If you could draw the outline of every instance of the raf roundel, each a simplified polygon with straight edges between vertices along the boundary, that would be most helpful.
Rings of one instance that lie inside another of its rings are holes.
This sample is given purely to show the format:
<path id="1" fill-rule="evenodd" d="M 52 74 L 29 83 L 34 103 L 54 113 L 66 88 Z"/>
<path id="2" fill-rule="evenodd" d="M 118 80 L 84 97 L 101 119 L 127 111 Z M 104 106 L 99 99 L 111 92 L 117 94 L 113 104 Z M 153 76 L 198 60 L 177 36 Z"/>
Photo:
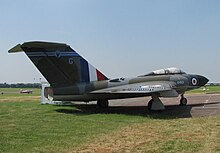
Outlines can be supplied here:
<path id="1" fill-rule="evenodd" d="M 197 79 L 196 78 L 192 78 L 192 85 L 196 85 L 197 83 Z"/>

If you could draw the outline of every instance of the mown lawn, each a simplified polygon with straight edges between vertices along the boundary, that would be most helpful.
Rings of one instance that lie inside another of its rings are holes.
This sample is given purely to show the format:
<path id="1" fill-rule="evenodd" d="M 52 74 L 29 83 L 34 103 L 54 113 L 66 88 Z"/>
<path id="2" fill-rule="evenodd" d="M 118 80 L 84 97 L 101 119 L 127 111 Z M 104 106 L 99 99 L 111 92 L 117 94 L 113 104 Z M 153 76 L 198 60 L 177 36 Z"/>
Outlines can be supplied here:
<path id="1" fill-rule="evenodd" d="M 88 151 L 95 152 L 170 152 L 174 153 L 179 152 L 189 153 L 194 152 L 211 153 L 220 152 L 220 116 L 214 117 L 193 118 L 177 119 L 152 119 L 139 123 L 130 124 L 114 131 L 101 137 L 99 137 L 94 140 L 92 140 L 80 150 L 77 151 L 84 152 Z"/>
<path id="2" fill-rule="evenodd" d="M 0 88 L 0 98 L 9 97 L 18 97 L 23 96 L 21 97 L 28 96 L 39 96 L 41 92 L 41 89 L 37 88 L 22 88 L 24 89 L 18 88 Z M 32 90 L 33 92 L 32 94 L 28 94 L 26 93 L 20 94 L 20 90 Z"/>
<path id="3" fill-rule="evenodd" d="M 139 116 L 131 116 L 116 114 L 110 114 L 80 113 L 75 107 L 69 106 L 63 106 L 41 105 L 37 102 L 0 102 L 0 152 L 67 152 L 75 149 L 81 146 L 89 140 L 93 139 L 99 136 L 115 130 L 120 127 L 125 125 L 145 121 L 150 119 Z"/>
<path id="4" fill-rule="evenodd" d="M 75 105 L 71 106 L 47 105 L 41 105 L 39 102 L 39 95 L 18 94 L 13 96 L 2 95 L 0 98 L 0 152 L 17 152 L 102 152 L 220 152 L 220 116 L 193 118 L 180 118 L 173 116 L 164 116 L 157 113 L 145 114 L 146 113 L 137 114 L 125 113 L 118 110 L 113 113 L 108 111 L 96 111 L 95 106 L 91 105 Z"/>
<path id="5" fill-rule="evenodd" d="M 215 93 L 220 93 L 220 86 L 205 86 L 207 87 L 203 87 L 186 92 L 189 93 L 193 93 L 191 94 L 196 93 L 204 93 L 208 94 Z"/>

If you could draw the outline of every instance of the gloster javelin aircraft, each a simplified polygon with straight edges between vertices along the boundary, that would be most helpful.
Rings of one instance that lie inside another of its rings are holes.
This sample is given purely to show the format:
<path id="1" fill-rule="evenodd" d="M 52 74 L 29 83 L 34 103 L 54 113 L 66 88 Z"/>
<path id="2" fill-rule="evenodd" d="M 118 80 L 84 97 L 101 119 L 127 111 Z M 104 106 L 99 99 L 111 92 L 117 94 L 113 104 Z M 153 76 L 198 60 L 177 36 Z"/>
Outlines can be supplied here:
<path id="1" fill-rule="evenodd" d="M 131 98 L 138 97 L 151 96 L 152 98 L 148 103 L 148 110 L 161 110 L 165 108 L 159 97 L 178 97 L 180 94 L 180 105 L 187 105 L 187 100 L 184 96 L 185 91 L 195 89 L 205 85 L 209 81 L 205 76 L 187 74 L 181 70 L 176 68 L 170 68 L 153 71 L 153 72 L 133 78 L 125 78 L 123 77 L 114 79 L 110 79 L 90 64 L 74 50 L 68 45 L 60 43 L 33 41 L 34 42 L 27 42 L 17 45 L 8 51 L 10 53 L 24 51 L 26 54 L 35 65 L 50 84 L 50 87 L 45 89 L 44 93 L 47 98 L 57 101 L 84 101 L 82 102 L 97 101 L 98 107 L 108 107 L 109 103 L 108 100 L 115 99 Z"/>

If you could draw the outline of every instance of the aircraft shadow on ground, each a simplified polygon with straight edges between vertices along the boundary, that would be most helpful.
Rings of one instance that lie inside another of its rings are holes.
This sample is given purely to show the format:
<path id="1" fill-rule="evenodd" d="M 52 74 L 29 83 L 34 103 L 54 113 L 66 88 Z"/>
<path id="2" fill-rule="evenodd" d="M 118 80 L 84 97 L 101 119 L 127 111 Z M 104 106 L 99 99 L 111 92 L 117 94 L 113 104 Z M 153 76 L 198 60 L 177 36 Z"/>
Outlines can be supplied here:
<path id="1" fill-rule="evenodd" d="M 61 113 L 77 115 L 82 115 L 101 114 L 117 114 L 130 115 L 147 117 L 151 117 L 157 119 L 167 119 L 184 118 L 188 118 L 192 117 L 190 111 L 191 113 L 192 106 L 176 106 L 178 105 L 165 106 L 166 109 L 161 111 L 149 111 L 147 107 L 148 106 L 111 106 L 107 108 L 103 109 L 104 108 L 97 108 L 97 106 L 93 104 L 86 104 L 88 105 L 82 104 L 75 104 L 73 105 L 69 105 L 69 107 L 74 107 L 73 109 L 65 108 L 59 108 L 55 110 L 60 113 Z"/>
<path id="2" fill-rule="evenodd" d="M 204 106 L 204 104 L 205 103 L 201 103 L 199 104 L 193 104 L 185 106 L 172 105 L 168 105 L 164 107 L 167 109 L 160 111 L 149 111 L 147 107 L 148 106 L 111 106 L 107 108 L 103 109 L 104 108 L 96 108 L 98 107 L 94 104 L 81 104 L 65 105 L 65 106 L 70 107 L 73 109 L 65 108 L 59 108 L 55 110 L 60 113 L 61 113 L 77 115 L 82 115 L 101 114 L 119 114 L 130 115 L 147 117 L 151 117 L 157 119 L 166 119 L 185 118 L 192 118 L 191 111 L 193 107 L 197 107 Z M 205 104 L 206 105 L 216 104 L 220 102 L 213 102 L 211 103 Z"/>

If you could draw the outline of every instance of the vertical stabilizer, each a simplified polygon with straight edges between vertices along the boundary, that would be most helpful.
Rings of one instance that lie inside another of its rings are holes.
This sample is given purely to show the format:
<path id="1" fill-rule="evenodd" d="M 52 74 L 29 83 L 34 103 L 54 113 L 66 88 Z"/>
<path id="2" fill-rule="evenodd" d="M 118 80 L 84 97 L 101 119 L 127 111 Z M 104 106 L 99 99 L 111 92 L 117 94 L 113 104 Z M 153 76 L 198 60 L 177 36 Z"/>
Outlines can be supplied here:
<path id="1" fill-rule="evenodd" d="M 36 41 L 34 42 L 26 42 L 21 45 L 19 44 L 17 45 L 13 48 L 9 50 L 9 53 L 13 52 L 17 52 L 20 50 L 25 52 L 26 54 L 39 70 L 51 85 L 52 86 L 57 86 L 74 85 L 80 83 L 88 83 L 94 81 L 98 81 L 105 80 L 109 79 L 98 70 L 90 64 L 74 50 L 69 46 L 65 44 L 60 43 L 44 42 L 40 42 Z"/>

